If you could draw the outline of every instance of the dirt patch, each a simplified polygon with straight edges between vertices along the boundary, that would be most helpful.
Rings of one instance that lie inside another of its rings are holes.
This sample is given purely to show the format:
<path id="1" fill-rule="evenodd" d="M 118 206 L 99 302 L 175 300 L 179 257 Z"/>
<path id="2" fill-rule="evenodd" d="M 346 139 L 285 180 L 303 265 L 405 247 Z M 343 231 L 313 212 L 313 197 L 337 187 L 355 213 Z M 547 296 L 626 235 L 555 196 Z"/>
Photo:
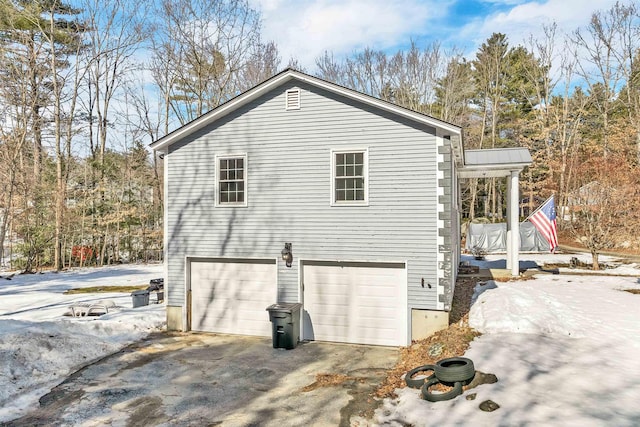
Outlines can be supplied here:
<path id="1" fill-rule="evenodd" d="M 325 387 L 341 387 L 346 389 L 351 398 L 348 404 L 340 409 L 340 427 L 346 427 L 360 424 L 351 422 L 353 416 L 371 419 L 375 411 L 379 406 L 382 400 L 374 398 L 372 392 L 384 377 L 386 373 L 385 369 L 367 368 L 365 369 L 356 369 L 348 374 L 340 374 L 322 373 L 316 374 L 314 382 L 302 388 L 301 392 L 308 392 Z"/>
<path id="2" fill-rule="evenodd" d="M 301 389 L 302 392 L 307 392 L 312 391 L 319 388 L 324 387 L 338 386 L 343 384 L 348 381 L 357 381 L 364 382 L 363 378 L 358 378 L 342 374 L 320 373 L 316 375 L 315 382 L 306 386 Z"/>
<path id="3" fill-rule="evenodd" d="M 62 294 L 75 294 L 98 293 L 126 293 L 141 290 L 147 289 L 148 285 L 129 285 L 125 286 L 98 286 L 83 288 L 75 288 L 67 290 Z"/>
<path id="4" fill-rule="evenodd" d="M 465 321 L 469 312 L 474 291 L 475 286 L 480 280 L 475 277 L 466 277 L 457 279 L 449 320 L 449 324 L 455 324 L 461 321 Z"/>
<path id="5" fill-rule="evenodd" d="M 625 289 L 622 291 L 628 292 L 634 294 L 640 294 L 640 289 Z"/>
<path id="6" fill-rule="evenodd" d="M 480 280 L 477 278 L 461 278 L 457 281 L 450 316 L 450 325 L 447 329 L 440 331 L 425 339 L 413 342 L 411 346 L 401 348 L 399 360 L 395 367 L 388 371 L 385 379 L 379 388 L 375 391 L 375 396 L 379 398 L 389 397 L 396 398 L 395 389 L 405 387 L 403 376 L 406 372 L 416 367 L 429 364 L 434 364 L 439 360 L 451 357 L 462 356 L 468 348 L 471 341 L 481 334 L 468 326 L 468 316 L 475 285 Z M 438 390 L 438 385 L 433 388 Z"/>

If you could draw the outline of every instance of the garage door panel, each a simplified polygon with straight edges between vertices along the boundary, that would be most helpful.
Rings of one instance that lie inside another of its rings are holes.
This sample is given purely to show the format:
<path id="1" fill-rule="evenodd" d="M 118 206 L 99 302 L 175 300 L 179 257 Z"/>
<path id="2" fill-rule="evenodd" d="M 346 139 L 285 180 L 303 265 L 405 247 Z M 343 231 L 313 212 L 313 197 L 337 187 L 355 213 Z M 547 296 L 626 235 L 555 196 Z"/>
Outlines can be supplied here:
<path id="1" fill-rule="evenodd" d="M 361 297 L 376 297 L 381 299 L 388 298 L 395 298 L 396 296 L 397 286 L 378 286 L 372 287 L 368 285 L 362 285 L 356 287 L 356 296 Z"/>
<path id="2" fill-rule="evenodd" d="M 383 308 L 389 306 L 389 304 L 384 304 L 389 302 L 389 300 L 395 300 L 398 296 L 381 297 L 368 295 L 366 296 L 356 296 L 359 301 L 359 306 L 374 306 Z"/>
<path id="3" fill-rule="evenodd" d="M 276 280 L 276 265 L 274 260 L 193 260 L 190 265 L 192 330 L 262 336 L 271 336 L 271 325 L 266 307 L 275 302 L 277 297 Z"/>
<path id="4" fill-rule="evenodd" d="M 395 309 L 382 309 L 378 307 L 366 307 L 358 310 L 357 313 L 357 317 L 364 320 L 369 320 L 376 321 L 379 319 L 390 319 L 395 318 L 396 314 Z"/>
<path id="5" fill-rule="evenodd" d="M 305 338 L 331 341 L 386 345 L 406 345 L 406 271 L 403 264 L 346 263 L 338 265 L 327 263 L 303 264 L 304 306 L 307 315 L 303 333 Z"/>
<path id="6" fill-rule="evenodd" d="M 264 321 L 266 316 L 268 322 L 268 314 L 266 311 L 266 306 L 259 308 L 252 306 L 249 309 L 229 304 L 212 303 L 208 304 L 193 305 L 194 313 L 197 310 L 206 317 L 218 317 L 228 319 L 231 321 Z"/>
<path id="7" fill-rule="evenodd" d="M 237 296 L 229 295 L 221 296 L 215 295 L 204 297 L 196 296 L 194 291 L 194 295 L 192 298 L 192 302 L 195 306 L 197 300 L 199 304 L 219 307 L 231 307 L 238 308 L 244 305 L 267 298 L 267 295 L 253 294 L 255 295 L 239 294 Z"/>
<path id="8" fill-rule="evenodd" d="M 324 323 L 322 324 L 329 323 L 334 325 L 337 324 L 346 324 L 346 320 L 350 317 L 342 312 L 343 311 L 338 312 L 325 311 L 327 312 L 316 313 L 314 319 L 318 321 Z"/>
<path id="9" fill-rule="evenodd" d="M 348 308 L 349 306 L 348 302 L 341 300 L 342 302 L 335 301 L 335 299 L 331 298 L 322 298 L 322 300 L 309 305 L 309 307 L 316 307 L 322 309 L 332 310 L 337 311 Z"/>
<path id="10" fill-rule="evenodd" d="M 319 295 L 330 295 L 334 296 L 339 295 L 343 295 L 345 291 L 349 287 L 345 284 L 341 284 L 329 283 L 317 282 L 320 289 L 317 290 Z M 312 282 L 314 281 L 312 277 Z"/>
<path id="11" fill-rule="evenodd" d="M 208 319 L 202 319 L 200 323 L 203 329 L 198 329 L 202 331 L 211 331 L 211 328 L 215 328 L 215 332 L 221 333 L 238 334 L 238 322 L 228 318 L 210 318 Z M 250 321 L 244 319 L 242 328 L 244 332 L 240 335 L 251 335 L 262 336 L 256 332 L 252 334 L 252 333 L 245 332 L 262 331 L 263 322 L 258 320 Z"/>

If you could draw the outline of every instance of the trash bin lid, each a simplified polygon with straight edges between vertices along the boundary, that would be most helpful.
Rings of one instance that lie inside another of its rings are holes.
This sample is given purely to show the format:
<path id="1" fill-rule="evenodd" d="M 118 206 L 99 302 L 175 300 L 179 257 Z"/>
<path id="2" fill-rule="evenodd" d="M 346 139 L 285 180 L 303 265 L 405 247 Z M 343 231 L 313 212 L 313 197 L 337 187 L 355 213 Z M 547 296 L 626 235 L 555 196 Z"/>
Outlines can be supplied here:
<path id="1" fill-rule="evenodd" d="M 297 311 L 301 309 L 302 305 L 301 303 L 275 303 L 277 304 L 273 304 L 266 308 L 267 311 L 280 312 L 291 313 L 295 311 Z"/>
<path id="2" fill-rule="evenodd" d="M 133 291 L 131 294 L 131 296 L 142 295 L 147 295 L 149 294 L 149 290 L 136 290 L 138 291 Z"/>

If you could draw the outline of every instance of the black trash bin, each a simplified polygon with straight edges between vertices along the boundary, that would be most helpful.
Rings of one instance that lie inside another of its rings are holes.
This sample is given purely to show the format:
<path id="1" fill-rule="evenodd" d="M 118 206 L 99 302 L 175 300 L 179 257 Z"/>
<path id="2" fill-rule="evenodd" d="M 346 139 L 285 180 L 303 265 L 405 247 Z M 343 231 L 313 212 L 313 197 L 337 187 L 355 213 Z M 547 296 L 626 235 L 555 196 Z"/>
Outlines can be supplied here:
<path id="1" fill-rule="evenodd" d="M 149 281 L 149 285 L 148 290 L 153 291 L 163 290 L 164 282 L 164 278 L 158 278 L 156 279 L 152 279 Z"/>
<path id="2" fill-rule="evenodd" d="M 273 348 L 277 348 L 292 349 L 296 347 L 299 340 L 300 330 L 300 315 L 302 304 L 298 303 L 278 303 L 267 307 L 272 325 L 272 332 Z"/>
<path id="3" fill-rule="evenodd" d="M 159 278 L 157 279 L 151 279 L 148 286 L 147 290 L 151 293 L 156 294 L 156 303 L 162 303 L 164 299 L 164 278 Z"/>

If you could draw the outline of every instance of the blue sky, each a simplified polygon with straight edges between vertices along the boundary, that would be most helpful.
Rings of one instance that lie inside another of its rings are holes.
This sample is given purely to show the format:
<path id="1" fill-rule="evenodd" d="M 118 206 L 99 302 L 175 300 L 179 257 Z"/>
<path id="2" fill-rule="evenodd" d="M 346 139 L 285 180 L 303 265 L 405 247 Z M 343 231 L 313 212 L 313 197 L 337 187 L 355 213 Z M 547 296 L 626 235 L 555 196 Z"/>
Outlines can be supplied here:
<path id="1" fill-rule="evenodd" d="M 347 55 L 366 47 L 394 52 L 405 46 L 412 40 L 417 41 L 420 47 L 432 41 L 438 40 L 446 47 L 457 47 L 472 57 L 477 47 L 494 32 L 506 33 L 511 45 L 521 44 L 531 35 L 540 36 L 543 24 L 557 23 L 560 32 L 569 33 L 588 23 L 592 13 L 597 10 L 606 10 L 615 4 L 616 0 L 544 0 L 536 1 L 514 0 L 278 0 L 250 0 L 251 5 L 262 11 L 263 23 L 263 36 L 266 41 L 274 40 L 278 45 L 285 65 L 293 55 L 309 72 L 314 70 L 315 59 L 326 50 L 333 52 L 337 57 Z"/>

